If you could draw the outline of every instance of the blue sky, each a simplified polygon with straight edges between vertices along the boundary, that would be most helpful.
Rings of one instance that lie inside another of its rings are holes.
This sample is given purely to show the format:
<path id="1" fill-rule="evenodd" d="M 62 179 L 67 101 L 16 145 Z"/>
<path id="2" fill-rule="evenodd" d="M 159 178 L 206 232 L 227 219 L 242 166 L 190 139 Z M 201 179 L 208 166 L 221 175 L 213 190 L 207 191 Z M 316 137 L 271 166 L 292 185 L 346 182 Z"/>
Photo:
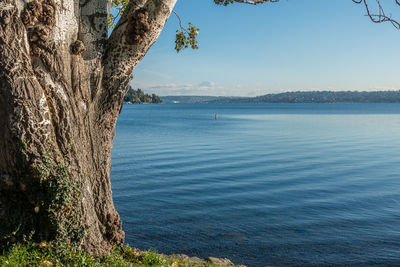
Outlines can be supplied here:
<path id="1" fill-rule="evenodd" d="M 228 7 L 216 6 L 212 0 L 178 0 L 175 10 L 186 24 L 191 22 L 200 29 L 199 36 L 199 50 L 186 49 L 178 54 L 174 51 L 175 32 L 178 27 L 178 19 L 172 14 L 160 37 L 134 71 L 133 87 L 142 89 L 147 93 L 155 93 L 161 95 L 194 95 L 251 96 L 288 91 L 307 90 L 400 90 L 400 32 L 389 24 L 375 24 L 369 21 L 362 6 L 354 4 L 351 0 L 282 0 L 278 3 L 255 6 L 235 4 Z M 396 7 L 391 0 L 384 0 L 387 12 L 400 19 L 400 7 Z"/>

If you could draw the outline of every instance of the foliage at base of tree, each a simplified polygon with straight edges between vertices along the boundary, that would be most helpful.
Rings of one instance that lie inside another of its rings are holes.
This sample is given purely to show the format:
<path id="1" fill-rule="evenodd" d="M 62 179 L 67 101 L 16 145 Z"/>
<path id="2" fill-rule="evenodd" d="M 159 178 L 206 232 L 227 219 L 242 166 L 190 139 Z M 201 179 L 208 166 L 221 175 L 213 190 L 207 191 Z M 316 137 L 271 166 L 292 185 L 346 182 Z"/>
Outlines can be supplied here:
<path id="1" fill-rule="evenodd" d="M 43 152 L 40 163 L 33 167 L 26 167 L 22 162 L 21 156 L 26 154 L 24 144 L 21 149 L 21 155 L 17 158 L 18 166 L 5 180 L 0 182 L 0 203 L 9 203 L 8 207 L 2 210 L 6 216 L 5 219 L 0 221 L 0 246 L 10 241 L 17 240 L 57 240 L 58 243 L 68 243 L 79 244 L 83 237 L 85 230 L 79 225 L 79 221 L 81 214 L 80 206 L 82 181 L 72 181 L 68 172 L 68 167 L 65 163 L 65 159 L 59 156 L 59 162 L 55 162 L 50 156 L 48 151 Z"/>
<path id="2" fill-rule="evenodd" d="M 157 104 L 162 103 L 162 102 L 159 97 L 155 94 L 149 95 L 144 93 L 143 90 L 139 89 L 136 90 L 129 86 L 126 94 L 124 97 L 124 103 L 131 104 L 141 104 L 148 103 Z"/>

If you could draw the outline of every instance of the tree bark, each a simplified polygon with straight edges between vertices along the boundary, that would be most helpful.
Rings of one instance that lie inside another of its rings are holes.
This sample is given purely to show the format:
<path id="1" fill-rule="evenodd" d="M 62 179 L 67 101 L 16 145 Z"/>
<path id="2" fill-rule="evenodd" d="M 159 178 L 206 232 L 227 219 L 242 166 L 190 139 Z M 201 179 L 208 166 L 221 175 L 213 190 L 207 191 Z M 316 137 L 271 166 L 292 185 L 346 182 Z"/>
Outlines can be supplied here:
<path id="1" fill-rule="evenodd" d="M 109 0 L 36 0 L 28 2 L 21 0 L 0 0 L 0 198 L 0 241 L 4 243 L 9 241 L 14 242 L 28 237 L 38 241 L 60 240 L 81 245 L 91 253 L 98 254 L 108 252 L 113 245 L 122 245 L 125 239 L 119 216 L 113 205 L 110 180 L 111 151 L 117 118 L 121 109 L 124 92 L 132 71 L 158 37 L 177 0 L 131 0 L 124 15 L 109 38 L 107 38 L 107 17 L 110 5 Z"/>

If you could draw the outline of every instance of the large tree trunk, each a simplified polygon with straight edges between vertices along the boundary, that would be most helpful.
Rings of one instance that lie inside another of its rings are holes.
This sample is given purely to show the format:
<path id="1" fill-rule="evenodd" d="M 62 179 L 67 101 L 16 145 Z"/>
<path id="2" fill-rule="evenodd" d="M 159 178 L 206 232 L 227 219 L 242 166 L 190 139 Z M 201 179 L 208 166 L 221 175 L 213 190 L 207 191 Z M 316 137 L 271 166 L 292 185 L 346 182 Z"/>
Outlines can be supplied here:
<path id="1" fill-rule="evenodd" d="M 110 181 L 110 154 L 116 121 L 121 108 L 124 91 L 132 71 L 158 37 L 177 0 L 131 0 L 126 11 L 109 39 L 107 39 L 107 18 L 110 2 L 106 0 L 35 0 L 28 3 L 22 0 L 0 0 L 0 242 L 16 241 L 28 237 L 38 241 L 49 240 L 76 243 L 96 254 L 107 252 L 114 245 L 120 245 L 125 241 L 120 219 L 113 205 Z"/>

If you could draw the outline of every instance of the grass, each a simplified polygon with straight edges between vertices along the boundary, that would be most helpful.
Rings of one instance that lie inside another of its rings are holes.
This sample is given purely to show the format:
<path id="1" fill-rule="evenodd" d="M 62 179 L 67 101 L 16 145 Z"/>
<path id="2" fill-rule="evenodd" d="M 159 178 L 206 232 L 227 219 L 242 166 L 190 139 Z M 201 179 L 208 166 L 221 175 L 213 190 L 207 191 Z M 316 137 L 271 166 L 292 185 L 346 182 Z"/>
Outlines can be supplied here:
<path id="1" fill-rule="evenodd" d="M 179 256 L 169 256 L 157 253 L 151 250 L 145 251 L 141 251 L 137 249 L 126 246 L 122 248 L 114 248 L 111 254 L 98 257 L 92 256 L 85 251 L 75 247 L 55 247 L 44 242 L 39 244 L 30 242 L 25 244 L 15 244 L 0 253 L 0 266 L 73 266 L 82 267 L 91 266 L 89 267 L 104 266 L 122 267 L 149 266 L 164 266 L 168 267 L 189 266 L 197 267 L 208 266 L 218 266 L 220 265 L 196 258 L 192 258 Z"/>

